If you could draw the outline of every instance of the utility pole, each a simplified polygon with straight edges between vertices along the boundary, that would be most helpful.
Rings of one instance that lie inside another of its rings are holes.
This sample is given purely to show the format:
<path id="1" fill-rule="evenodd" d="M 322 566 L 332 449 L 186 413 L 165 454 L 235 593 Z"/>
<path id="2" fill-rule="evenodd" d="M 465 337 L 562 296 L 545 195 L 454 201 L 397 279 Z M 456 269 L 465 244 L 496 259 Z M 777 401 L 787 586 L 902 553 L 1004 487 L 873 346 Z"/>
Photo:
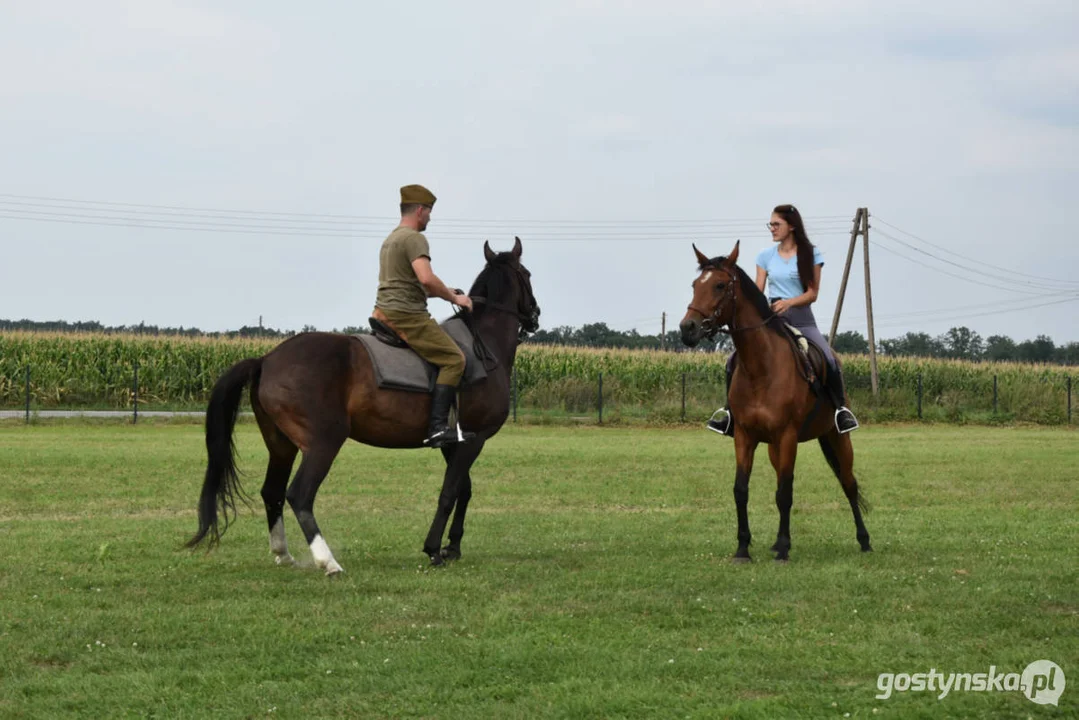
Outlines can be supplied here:
<path id="1" fill-rule="evenodd" d="M 854 252 L 859 234 L 863 239 L 863 246 L 867 315 L 868 344 L 870 349 L 871 379 L 872 392 L 876 397 L 879 388 L 872 304 L 869 253 L 868 221 L 869 213 L 867 208 L 858 208 L 852 224 L 850 243 L 835 312 L 828 339 L 830 345 L 834 346 L 834 341 L 837 331 Z"/>
<path id="2" fill-rule="evenodd" d="M 832 324 L 828 339 L 830 345 L 834 346 L 834 340 L 836 335 L 853 257 L 858 237 L 861 231 L 863 209 L 858 207 L 853 222 L 849 247 Z"/>
<path id="3" fill-rule="evenodd" d="M 878 373 L 872 305 L 870 264 L 869 253 L 869 213 L 867 208 L 862 208 L 862 230 L 864 258 L 867 321 L 868 339 L 870 352 L 871 374 L 871 384 L 874 397 L 878 396 Z"/>
<path id="4" fill-rule="evenodd" d="M 667 313 L 663 312 L 661 322 L 661 349 L 666 351 L 666 314 Z"/>

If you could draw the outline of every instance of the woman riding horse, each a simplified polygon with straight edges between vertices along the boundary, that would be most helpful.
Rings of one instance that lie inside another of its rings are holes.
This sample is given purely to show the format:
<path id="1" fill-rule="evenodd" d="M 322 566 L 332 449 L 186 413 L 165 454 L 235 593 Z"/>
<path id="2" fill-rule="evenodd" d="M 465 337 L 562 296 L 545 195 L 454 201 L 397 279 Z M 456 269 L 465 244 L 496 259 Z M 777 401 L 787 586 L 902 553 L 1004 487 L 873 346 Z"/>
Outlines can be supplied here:
<path id="1" fill-rule="evenodd" d="M 840 434 L 849 432 L 859 427 L 856 417 L 845 404 L 845 394 L 841 369 L 830 347 L 818 328 L 810 306 L 817 300 L 820 285 L 823 260 L 818 249 L 810 243 L 799 211 L 792 205 L 779 205 L 774 210 L 767 226 L 776 244 L 759 252 L 756 261 L 756 285 L 763 293 L 767 281 L 772 311 L 781 316 L 786 323 L 796 328 L 823 353 L 830 366 L 828 388 L 836 408 L 835 425 Z M 709 429 L 733 437 L 733 425 L 729 407 L 723 407 L 716 411 L 708 422 Z M 736 361 L 736 352 L 728 357 L 726 368 L 726 388 L 730 388 Z"/>
<path id="2" fill-rule="evenodd" d="M 757 285 L 738 266 L 738 243 L 728 257 L 709 258 L 694 247 L 700 274 L 693 284 L 693 299 L 680 325 L 683 343 L 693 347 L 705 336 L 712 336 L 726 326 L 738 353 L 737 369 L 728 390 L 737 465 L 734 489 L 738 520 L 738 544 L 735 561 L 749 561 L 750 532 L 747 513 L 749 484 L 756 447 L 762 442 L 769 445 L 769 457 L 777 475 L 776 504 L 781 518 L 774 549 L 780 562 L 790 558 L 790 512 L 793 500 L 794 466 L 799 442 L 816 438 L 832 470 L 841 483 L 853 513 L 857 538 L 863 551 L 870 550 L 869 536 L 862 519 L 863 500 L 853 473 L 853 453 L 849 434 L 841 434 L 829 413 L 818 411 L 828 402 L 819 397 L 808 380 L 802 358 L 791 335 Z"/>

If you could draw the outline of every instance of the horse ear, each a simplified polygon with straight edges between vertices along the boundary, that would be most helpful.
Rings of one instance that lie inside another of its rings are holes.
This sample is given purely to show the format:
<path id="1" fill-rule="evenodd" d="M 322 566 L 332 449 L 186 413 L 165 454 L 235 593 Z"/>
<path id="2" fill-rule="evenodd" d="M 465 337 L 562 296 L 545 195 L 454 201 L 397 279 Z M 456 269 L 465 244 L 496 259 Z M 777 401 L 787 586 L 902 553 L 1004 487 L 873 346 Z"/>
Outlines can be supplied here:
<path id="1" fill-rule="evenodd" d="M 489 262 L 493 262 L 496 258 L 496 254 L 490 249 L 489 242 L 485 240 L 484 247 L 484 251 L 485 259 Z"/>
<path id="2" fill-rule="evenodd" d="M 706 266 L 710 264 L 710 259 L 699 251 L 693 243 L 693 248 L 697 258 L 700 267 Z"/>
<path id="3" fill-rule="evenodd" d="M 512 252 L 513 256 L 517 259 L 521 258 L 522 252 L 522 244 L 520 238 L 515 236 L 515 243 Z"/>
<path id="4" fill-rule="evenodd" d="M 736 244 L 727 259 L 729 265 L 736 265 L 738 257 L 739 254 L 740 240 L 736 240 Z"/>

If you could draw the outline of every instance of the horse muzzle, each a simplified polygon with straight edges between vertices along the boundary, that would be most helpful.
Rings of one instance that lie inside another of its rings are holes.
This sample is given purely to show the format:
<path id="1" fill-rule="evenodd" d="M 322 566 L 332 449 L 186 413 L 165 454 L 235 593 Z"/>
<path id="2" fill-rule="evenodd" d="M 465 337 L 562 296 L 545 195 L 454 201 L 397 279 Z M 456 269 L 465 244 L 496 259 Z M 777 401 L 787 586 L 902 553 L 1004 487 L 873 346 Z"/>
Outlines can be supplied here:
<path id="1" fill-rule="evenodd" d="M 695 347 L 700 341 L 703 335 L 703 331 L 700 323 L 687 319 L 680 324 L 681 338 L 684 345 L 688 347 Z"/>

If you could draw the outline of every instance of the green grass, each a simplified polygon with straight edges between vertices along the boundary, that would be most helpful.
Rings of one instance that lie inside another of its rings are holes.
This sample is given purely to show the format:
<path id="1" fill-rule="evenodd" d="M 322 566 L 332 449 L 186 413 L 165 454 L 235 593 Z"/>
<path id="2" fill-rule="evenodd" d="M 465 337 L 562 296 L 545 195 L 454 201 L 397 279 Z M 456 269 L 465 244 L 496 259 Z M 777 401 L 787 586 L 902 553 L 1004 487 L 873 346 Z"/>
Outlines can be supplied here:
<path id="1" fill-rule="evenodd" d="M 792 562 L 776 566 L 767 551 L 776 530 L 775 481 L 764 450 L 759 451 L 749 500 L 755 564 L 734 566 L 733 445 L 700 429 L 509 427 L 491 442 L 473 471 L 475 490 L 459 563 L 430 570 L 420 550 L 441 484 L 441 457 L 429 451 L 385 451 L 349 443 L 322 488 L 315 511 L 345 575 L 330 580 L 315 570 L 291 512 L 286 527 L 299 568 L 272 565 L 261 506 L 243 513 L 212 555 L 177 549 L 195 529 L 194 506 L 205 464 L 201 428 L 193 423 L 0 425 L 0 427 L 0 717 L 236 717 L 657 718 L 1076 717 L 1079 706 L 1079 560 L 1075 551 L 1079 434 L 1068 429 L 877 426 L 855 434 L 856 471 L 875 510 L 866 517 L 876 552 L 859 553 L 848 506 L 814 443 L 802 445 L 795 482 Z M 1054 660 L 1071 680 L 1059 707 L 1034 705 L 1018 693 L 897 693 L 887 700 L 875 699 L 879 672 L 1018 672 L 1035 659 Z M 253 423 L 240 424 L 237 437 L 246 488 L 256 499 L 266 456 Z"/>

